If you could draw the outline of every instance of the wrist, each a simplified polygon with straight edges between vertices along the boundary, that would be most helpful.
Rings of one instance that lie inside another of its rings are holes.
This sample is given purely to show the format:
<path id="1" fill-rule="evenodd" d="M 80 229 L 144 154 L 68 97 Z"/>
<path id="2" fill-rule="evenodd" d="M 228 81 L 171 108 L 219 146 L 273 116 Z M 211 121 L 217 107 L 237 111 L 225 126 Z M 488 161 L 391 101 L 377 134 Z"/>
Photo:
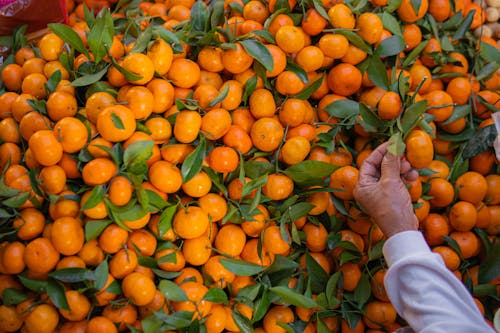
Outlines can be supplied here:
<path id="1" fill-rule="evenodd" d="M 382 214 L 375 217 L 374 220 L 386 237 L 389 238 L 399 233 L 409 231 L 417 231 L 419 224 L 416 216 L 413 212 L 408 214 Z"/>

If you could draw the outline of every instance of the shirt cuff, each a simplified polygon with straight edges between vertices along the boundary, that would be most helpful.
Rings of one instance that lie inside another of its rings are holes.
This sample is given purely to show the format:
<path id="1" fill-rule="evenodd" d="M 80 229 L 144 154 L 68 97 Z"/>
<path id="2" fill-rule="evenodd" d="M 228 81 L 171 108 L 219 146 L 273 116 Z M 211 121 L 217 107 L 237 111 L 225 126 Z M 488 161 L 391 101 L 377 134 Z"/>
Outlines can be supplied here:
<path id="1" fill-rule="evenodd" d="M 389 238 L 385 243 L 383 247 L 383 253 L 389 267 L 396 263 L 398 261 L 402 259 L 420 254 L 429 254 L 431 251 L 420 231 L 405 231 L 396 234 Z"/>

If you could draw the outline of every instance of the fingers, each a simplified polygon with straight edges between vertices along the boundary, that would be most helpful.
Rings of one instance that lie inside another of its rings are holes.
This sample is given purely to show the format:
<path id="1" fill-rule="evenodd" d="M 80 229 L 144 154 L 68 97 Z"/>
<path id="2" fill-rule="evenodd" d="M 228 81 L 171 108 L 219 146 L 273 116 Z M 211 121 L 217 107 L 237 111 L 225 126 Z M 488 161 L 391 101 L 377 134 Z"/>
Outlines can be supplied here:
<path id="1" fill-rule="evenodd" d="M 410 170 L 410 171 L 406 173 L 403 175 L 404 179 L 408 181 L 412 181 L 416 180 L 419 176 L 418 172 L 415 170 Z"/>
<path id="2" fill-rule="evenodd" d="M 406 160 L 402 160 L 401 163 L 400 172 L 401 174 L 405 174 L 411 171 L 411 164 L 407 161 Z"/>
<path id="3" fill-rule="evenodd" d="M 376 181 L 380 176 L 380 166 L 385 155 L 387 151 L 388 142 L 385 142 L 376 148 L 363 163 L 363 164 L 360 170 L 360 176 L 359 174 L 360 181 L 372 180 Z"/>
<path id="4" fill-rule="evenodd" d="M 399 156 L 396 156 L 390 153 L 386 153 L 384 157 L 383 158 L 381 166 L 381 177 L 394 178 L 396 179 L 400 177 L 401 173 L 401 160 Z"/>

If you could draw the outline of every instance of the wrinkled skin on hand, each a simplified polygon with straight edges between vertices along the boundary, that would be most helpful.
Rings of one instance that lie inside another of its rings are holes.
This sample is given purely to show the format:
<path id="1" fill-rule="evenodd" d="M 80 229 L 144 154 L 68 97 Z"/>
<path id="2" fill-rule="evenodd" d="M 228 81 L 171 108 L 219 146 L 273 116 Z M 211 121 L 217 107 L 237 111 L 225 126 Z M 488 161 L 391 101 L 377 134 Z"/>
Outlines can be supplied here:
<path id="1" fill-rule="evenodd" d="M 390 143 L 386 142 L 375 149 L 371 154 L 364 162 L 360 170 L 359 179 L 354 191 L 354 196 L 363 209 L 367 212 L 378 225 L 382 231 L 388 238 L 397 233 L 400 232 L 418 229 L 418 221 L 413 211 L 410 195 L 405 184 L 406 180 L 415 180 L 418 176 L 416 171 L 411 169 L 410 164 L 406 161 L 401 161 L 401 158 L 388 153 L 387 148 Z"/>

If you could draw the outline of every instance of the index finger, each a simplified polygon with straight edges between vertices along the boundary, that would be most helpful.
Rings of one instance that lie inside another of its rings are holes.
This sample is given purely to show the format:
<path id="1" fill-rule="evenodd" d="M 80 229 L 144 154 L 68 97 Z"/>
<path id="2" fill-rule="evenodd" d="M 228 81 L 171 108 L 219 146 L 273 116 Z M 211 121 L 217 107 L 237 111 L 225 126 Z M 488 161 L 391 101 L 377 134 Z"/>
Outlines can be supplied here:
<path id="1" fill-rule="evenodd" d="M 363 163 L 361 168 L 359 177 L 362 179 L 366 177 L 374 178 L 378 178 L 380 174 L 380 170 L 381 164 L 385 154 L 387 153 L 387 148 L 390 143 L 386 142 L 377 147 L 368 157 Z"/>

